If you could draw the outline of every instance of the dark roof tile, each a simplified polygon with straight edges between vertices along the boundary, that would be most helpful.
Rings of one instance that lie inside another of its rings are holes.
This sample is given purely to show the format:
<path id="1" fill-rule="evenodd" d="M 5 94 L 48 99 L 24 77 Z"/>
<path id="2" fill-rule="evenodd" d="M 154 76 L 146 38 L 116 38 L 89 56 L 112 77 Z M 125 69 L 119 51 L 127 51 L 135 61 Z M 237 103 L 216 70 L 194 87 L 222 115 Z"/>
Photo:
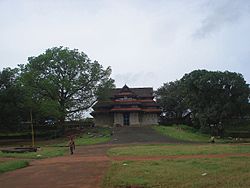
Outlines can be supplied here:
<path id="1" fill-rule="evenodd" d="M 144 88 L 130 88 L 130 91 L 135 94 L 139 97 L 153 97 L 153 88 L 148 87 L 148 88 L 146 87 Z M 122 91 L 122 88 L 115 88 L 117 89 L 112 89 L 111 96 L 112 98 L 117 95 Z"/>

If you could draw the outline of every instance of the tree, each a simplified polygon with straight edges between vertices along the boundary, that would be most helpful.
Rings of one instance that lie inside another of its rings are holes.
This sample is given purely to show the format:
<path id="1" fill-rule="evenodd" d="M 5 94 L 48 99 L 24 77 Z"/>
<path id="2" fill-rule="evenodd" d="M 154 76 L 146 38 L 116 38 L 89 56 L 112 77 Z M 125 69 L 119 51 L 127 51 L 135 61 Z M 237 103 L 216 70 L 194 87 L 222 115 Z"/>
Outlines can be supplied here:
<path id="1" fill-rule="evenodd" d="M 28 57 L 28 65 L 21 65 L 22 73 L 22 81 L 27 90 L 31 91 L 32 96 L 31 97 L 33 101 L 37 101 L 43 109 L 48 112 L 48 103 L 61 122 L 64 122 L 65 118 L 90 108 L 96 101 L 98 93 L 106 87 L 114 87 L 114 80 L 110 78 L 111 72 L 111 68 L 104 69 L 97 61 L 91 61 L 86 54 L 75 49 L 71 51 L 69 48 L 60 47 L 56 47 L 46 50 L 46 52 L 36 57 Z"/>
<path id="2" fill-rule="evenodd" d="M 170 118 L 181 119 L 182 117 L 183 112 L 186 110 L 184 103 L 183 104 L 184 96 L 180 86 L 180 81 L 177 80 L 177 81 L 166 83 L 156 91 L 156 97 L 157 101 L 161 107 L 163 111 L 164 114 Z"/>
<path id="3" fill-rule="evenodd" d="M 245 114 L 249 99 L 250 93 L 249 85 L 246 82 L 241 74 L 227 71 L 223 72 L 218 71 L 196 70 L 192 72 L 183 76 L 181 80 L 183 90 L 185 94 L 185 101 L 193 113 L 194 120 L 198 121 L 202 128 L 207 128 L 207 124 L 216 124 L 230 118 L 243 116 Z"/>
<path id="4" fill-rule="evenodd" d="M 18 78 L 20 73 L 18 69 L 4 68 L 0 73 L 0 125 L 1 129 L 16 129 L 20 124 L 22 120 L 22 113 L 24 97 L 24 94 L 21 87 L 18 83 Z"/>
<path id="5" fill-rule="evenodd" d="M 188 109 L 192 112 L 192 119 L 195 127 L 200 128 L 205 131 L 210 129 L 208 125 L 222 123 L 230 119 L 244 117 L 249 112 L 250 90 L 248 85 L 241 74 L 227 71 L 223 72 L 218 71 L 196 70 L 188 74 L 185 74 L 181 79 L 174 82 L 166 83 L 156 91 L 157 100 L 164 112 L 172 117 L 178 118 L 180 119 L 182 114 Z"/>

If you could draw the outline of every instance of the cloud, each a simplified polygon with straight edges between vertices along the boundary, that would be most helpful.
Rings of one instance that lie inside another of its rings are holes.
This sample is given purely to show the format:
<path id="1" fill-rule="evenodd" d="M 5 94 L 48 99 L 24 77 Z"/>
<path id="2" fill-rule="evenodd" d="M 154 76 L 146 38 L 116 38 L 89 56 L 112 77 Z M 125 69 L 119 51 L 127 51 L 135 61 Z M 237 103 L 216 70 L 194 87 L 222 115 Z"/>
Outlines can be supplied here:
<path id="1" fill-rule="evenodd" d="M 115 83 L 117 87 L 123 87 L 125 84 L 129 86 L 130 87 L 155 87 L 156 90 L 156 86 L 159 87 L 156 85 L 157 81 L 158 77 L 155 73 L 151 72 L 140 72 L 132 73 L 128 72 L 126 73 L 118 74 L 114 75 Z"/>
<path id="2" fill-rule="evenodd" d="M 223 0 L 219 1 L 218 0 L 214 1 L 209 1 L 209 3 L 206 3 L 201 6 L 203 6 L 202 10 L 206 12 L 207 10 L 207 15 L 203 18 L 201 22 L 201 26 L 193 33 L 193 37 L 196 38 L 200 39 L 201 38 L 205 38 L 218 31 L 223 27 L 229 24 L 236 23 L 243 14 L 249 13 L 250 7 L 250 1 L 244 0 Z"/>
<path id="3" fill-rule="evenodd" d="M 238 71 L 247 75 L 250 47 L 250 21 L 250 0 L 174 0 L 170 1 L 128 0 L 124 1 L 108 0 L 79 1 L 55 0 L 34 1 L 30 0 L 24 1 L 17 0 L 7 1 L 0 1 L 0 23 L 1 27 L 0 34 L 0 57 L 1 61 L 0 68 L 9 66 L 14 67 L 18 64 L 27 62 L 28 56 L 37 56 L 48 48 L 56 46 L 66 46 L 72 49 L 75 48 L 86 53 L 93 60 L 98 60 L 104 67 L 111 66 L 113 72 L 112 76 L 116 81 L 117 87 L 122 87 L 125 83 L 131 87 L 150 86 L 156 88 L 166 82 L 181 78 L 185 74 L 195 69 L 224 70 Z"/>

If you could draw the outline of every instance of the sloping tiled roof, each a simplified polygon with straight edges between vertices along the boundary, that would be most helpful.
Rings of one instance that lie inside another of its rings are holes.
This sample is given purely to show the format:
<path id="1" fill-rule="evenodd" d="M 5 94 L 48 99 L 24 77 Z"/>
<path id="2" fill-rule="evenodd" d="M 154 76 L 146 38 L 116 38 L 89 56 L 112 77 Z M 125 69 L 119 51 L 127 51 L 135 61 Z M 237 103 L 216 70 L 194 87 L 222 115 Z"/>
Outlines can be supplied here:
<path id="1" fill-rule="evenodd" d="M 152 107 L 155 108 L 153 111 L 158 112 L 159 110 L 159 106 L 153 99 L 153 88 L 149 87 L 139 88 L 130 88 L 126 85 L 122 88 L 112 89 L 110 93 L 109 100 L 105 101 L 98 101 L 93 107 L 94 110 L 106 110 L 108 109 L 112 111 L 123 111 L 125 110 L 130 111 L 128 110 L 134 111 L 138 111 L 143 110 L 140 108 L 151 108 L 145 111 L 149 111 L 148 112 L 152 111 Z M 127 96 L 129 98 L 124 98 Z"/>
<path id="2" fill-rule="evenodd" d="M 127 107 L 129 108 L 113 108 L 112 107 L 111 112 L 117 112 L 130 111 L 140 111 L 143 109 L 139 108 Z"/>
<path id="3" fill-rule="evenodd" d="M 99 101 L 92 107 L 94 108 L 98 108 L 96 107 L 100 108 L 104 107 L 107 108 L 112 107 L 114 103 L 113 101 Z"/>
<path id="4" fill-rule="evenodd" d="M 94 106 L 94 108 L 99 107 L 99 108 L 102 107 L 108 108 L 113 106 L 114 105 L 138 105 L 147 107 L 156 106 L 154 107 L 159 107 L 159 105 L 153 100 L 117 100 L 115 101 L 98 101 Z"/>
<path id="5" fill-rule="evenodd" d="M 130 88 L 130 91 L 137 95 L 139 97 L 153 97 L 153 88 L 147 87 L 149 88 Z M 122 91 L 122 88 L 115 88 L 117 89 L 112 89 L 111 96 L 112 98 L 117 95 Z"/>

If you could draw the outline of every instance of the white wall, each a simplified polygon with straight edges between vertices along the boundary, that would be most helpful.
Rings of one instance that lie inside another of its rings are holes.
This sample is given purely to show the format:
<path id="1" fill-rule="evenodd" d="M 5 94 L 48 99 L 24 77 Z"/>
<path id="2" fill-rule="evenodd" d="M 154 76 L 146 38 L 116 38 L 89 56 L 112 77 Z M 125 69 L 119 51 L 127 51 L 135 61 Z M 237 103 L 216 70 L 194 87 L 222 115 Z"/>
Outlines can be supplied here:
<path id="1" fill-rule="evenodd" d="M 113 124 L 114 126 L 119 125 L 123 125 L 123 114 L 121 113 L 114 113 L 114 120 Z"/>
<path id="2" fill-rule="evenodd" d="M 158 124 L 158 116 L 157 114 L 145 113 L 143 115 L 142 113 L 141 124 L 142 125 L 154 125 Z"/>
<path id="3" fill-rule="evenodd" d="M 132 126 L 136 126 L 140 125 L 139 118 L 139 116 L 137 112 L 133 112 L 135 113 L 130 113 L 130 125 Z"/>

